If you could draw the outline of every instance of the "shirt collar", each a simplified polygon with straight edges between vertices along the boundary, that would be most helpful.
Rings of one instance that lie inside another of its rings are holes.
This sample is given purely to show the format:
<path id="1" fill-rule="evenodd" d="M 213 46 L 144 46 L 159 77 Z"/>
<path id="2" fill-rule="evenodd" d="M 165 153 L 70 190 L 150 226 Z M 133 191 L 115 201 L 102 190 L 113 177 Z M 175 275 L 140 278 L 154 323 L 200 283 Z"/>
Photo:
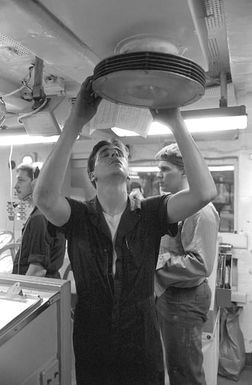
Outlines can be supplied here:
<path id="1" fill-rule="evenodd" d="M 88 207 L 88 211 L 91 213 L 102 213 L 103 211 L 100 203 L 97 197 L 97 195 L 95 198 L 89 201 Z M 128 199 L 126 209 L 128 209 L 131 211 L 137 211 L 141 209 L 141 200 L 137 198 L 135 198 L 128 196 Z"/>

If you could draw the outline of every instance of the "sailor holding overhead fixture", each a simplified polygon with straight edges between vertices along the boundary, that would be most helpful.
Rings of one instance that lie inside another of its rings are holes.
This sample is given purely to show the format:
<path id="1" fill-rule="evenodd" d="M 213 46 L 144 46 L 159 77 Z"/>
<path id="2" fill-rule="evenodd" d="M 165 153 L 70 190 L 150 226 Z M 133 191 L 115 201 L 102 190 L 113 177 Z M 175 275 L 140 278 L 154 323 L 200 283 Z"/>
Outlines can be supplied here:
<path id="1" fill-rule="evenodd" d="M 154 118 L 170 125 L 184 158 L 189 187 L 179 193 L 148 198 L 139 202 L 127 196 L 128 160 L 126 150 L 122 144 L 105 141 L 99 142 L 93 149 L 88 161 L 90 178 L 96 189 L 96 198 L 87 202 L 79 202 L 64 197 L 61 192 L 65 174 L 74 143 L 85 124 L 96 114 L 101 98 L 92 89 L 94 77 L 89 77 L 82 85 L 75 104 L 58 141 L 43 167 L 34 191 L 34 201 L 50 222 L 63 227 L 68 241 L 68 251 L 76 284 L 78 299 L 75 310 L 74 333 L 74 347 L 76 363 L 76 377 L 78 385 L 159 385 L 164 383 L 162 351 L 154 303 L 154 273 L 158 255 L 160 240 L 164 234 L 176 235 L 177 223 L 199 210 L 216 196 L 216 188 L 207 166 L 197 147 L 185 126 L 179 110 L 175 108 L 156 109 L 153 113 Z"/>

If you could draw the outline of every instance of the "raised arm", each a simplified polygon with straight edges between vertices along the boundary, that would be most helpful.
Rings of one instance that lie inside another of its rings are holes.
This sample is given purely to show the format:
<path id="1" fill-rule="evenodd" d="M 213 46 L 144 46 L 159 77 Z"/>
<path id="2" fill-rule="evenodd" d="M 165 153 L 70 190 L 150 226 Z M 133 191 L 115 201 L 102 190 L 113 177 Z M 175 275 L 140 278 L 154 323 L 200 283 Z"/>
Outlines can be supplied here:
<path id="1" fill-rule="evenodd" d="M 61 226 L 67 222 L 70 216 L 71 211 L 67 200 L 62 195 L 62 187 L 66 171 L 71 154 L 73 145 L 83 126 L 95 115 L 100 101 L 100 97 L 97 97 L 92 90 L 92 77 L 88 77 L 81 87 L 75 104 L 72 109 L 71 113 L 65 124 L 59 139 L 43 166 L 34 189 L 33 198 L 34 202 L 50 222 L 58 226 Z"/>
<path id="2" fill-rule="evenodd" d="M 168 214 L 169 222 L 173 223 L 182 220 L 196 212 L 212 200 L 214 199 L 217 193 L 214 181 L 208 169 L 208 167 L 197 146 L 185 125 L 179 109 L 173 108 L 174 109 L 151 110 L 154 119 L 168 125 L 171 129 L 176 140 L 182 155 L 186 174 L 188 180 L 189 188 L 181 191 L 171 196 L 168 203 Z"/>

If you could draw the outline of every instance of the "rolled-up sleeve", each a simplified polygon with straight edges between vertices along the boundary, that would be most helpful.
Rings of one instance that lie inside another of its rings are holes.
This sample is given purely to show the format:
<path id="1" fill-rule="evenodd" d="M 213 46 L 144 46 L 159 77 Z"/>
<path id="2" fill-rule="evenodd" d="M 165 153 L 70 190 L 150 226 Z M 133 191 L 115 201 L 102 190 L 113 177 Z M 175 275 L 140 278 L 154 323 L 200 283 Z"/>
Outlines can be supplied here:
<path id="1" fill-rule="evenodd" d="M 177 223 L 170 223 L 168 218 L 167 207 L 171 195 L 172 194 L 168 193 L 161 196 L 155 196 L 147 198 L 143 201 L 147 208 L 146 212 L 147 220 L 159 228 L 162 236 L 166 234 L 173 237 L 177 234 L 178 228 Z"/>
<path id="2" fill-rule="evenodd" d="M 29 224 L 28 233 L 28 238 L 27 242 L 29 249 L 28 264 L 39 264 L 47 270 L 49 266 L 50 262 L 50 237 L 47 230 L 47 221 L 41 214 L 36 216 L 32 217 Z"/>

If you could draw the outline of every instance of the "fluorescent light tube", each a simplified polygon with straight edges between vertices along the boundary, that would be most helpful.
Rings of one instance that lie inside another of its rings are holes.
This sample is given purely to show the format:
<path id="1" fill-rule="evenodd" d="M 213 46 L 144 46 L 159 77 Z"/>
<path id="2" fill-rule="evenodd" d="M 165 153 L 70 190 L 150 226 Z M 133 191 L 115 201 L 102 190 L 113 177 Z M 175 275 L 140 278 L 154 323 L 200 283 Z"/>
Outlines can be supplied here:
<path id="1" fill-rule="evenodd" d="M 43 137 L 45 136 L 39 136 L 19 135 L 2 135 L 1 138 L 0 142 L 0 146 L 16 145 L 33 144 L 37 143 L 35 144 L 53 143 L 57 141 L 59 137 L 58 135 Z"/>
<path id="2" fill-rule="evenodd" d="M 159 172 L 159 168 L 156 166 L 132 166 L 134 167 L 130 167 L 130 172 L 155 172 L 155 173 Z"/>
<path id="3" fill-rule="evenodd" d="M 208 167 L 210 171 L 218 171 L 216 172 L 223 171 L 234 171 L 235 168 L 234 165 L 220 165 L 222 166 L 218 165 L 220 166 L 210 166 Z"/>
<path id="4" fill-rule="evenodd" d="M 141 172 L 150 172 L 157 173 L 159 172 L 159 168 L 156 166 L 130 166 L 130 172 L 136 173 Z M 214 166 L 209 166 L 209 171 L 218 171 L 216 172 L 225 171 L 232 171 L 234 170 L 234 166 L 232 165 L 218 165 Z"/>
<path id="5" fill-rule="evenodd" d="M 230 130 L 245 129 L 247 128 L 247 118 L 246 109 L 244 105 L 240 106 L 215 108 L 209 109 L 204 109 L 184 111 L 181 112 L 188 130 L 193 133 L 198 133 L 224 131 Z M 148 132 L 148 136 L 157 135 L 167 135 L 171 134 L 170 128 L 158 122 L 151 122 L 150 128 Z M 119 136 L 138 136 L 140 135 L 130 130 L 124 130 L 117 127 L 113 127 L 110 129 Z"/>

